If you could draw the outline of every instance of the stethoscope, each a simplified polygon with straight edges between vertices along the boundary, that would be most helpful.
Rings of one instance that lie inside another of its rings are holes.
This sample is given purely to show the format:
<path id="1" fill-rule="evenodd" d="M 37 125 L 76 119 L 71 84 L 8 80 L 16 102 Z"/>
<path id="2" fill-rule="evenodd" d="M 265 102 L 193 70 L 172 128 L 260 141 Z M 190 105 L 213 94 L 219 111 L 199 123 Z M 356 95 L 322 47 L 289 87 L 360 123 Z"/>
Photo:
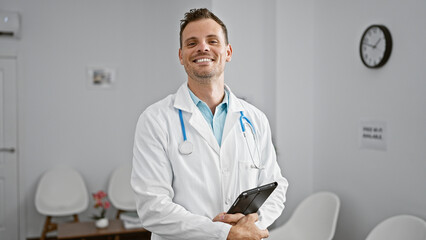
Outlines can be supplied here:
<path id="1" fill-rule="evenodd" d="M 252 168 L 260 169 L 260 170 L 264 169 L 260 164 L 260 152 L 258 148 L 258 141 L 256 133 L 253 125 L 248 118 L 244 116 L 243 111 L 239 111 L 241 115 L 239 119 L 242 131 L 252 162 L 253 163 Z M 182 111 L 183 110 L 179 109 L 179 115 L 182 133 L 183 135 L 183 142 L 179 144 L 179 152 L 183 155 L 190 155 L 193 151 L 193 144 L 189 141 L 187 139 L 184 121 L 183 120 Z M 255 150 L 253 153 L 249 145 L 246 134 L 246 128 L 247 126 L 250 130 L 254 140 Z M 254 152 L 257 152 L 257 156 L 259 160 L 259 165 L 255 163 L 254 156 Z"/>

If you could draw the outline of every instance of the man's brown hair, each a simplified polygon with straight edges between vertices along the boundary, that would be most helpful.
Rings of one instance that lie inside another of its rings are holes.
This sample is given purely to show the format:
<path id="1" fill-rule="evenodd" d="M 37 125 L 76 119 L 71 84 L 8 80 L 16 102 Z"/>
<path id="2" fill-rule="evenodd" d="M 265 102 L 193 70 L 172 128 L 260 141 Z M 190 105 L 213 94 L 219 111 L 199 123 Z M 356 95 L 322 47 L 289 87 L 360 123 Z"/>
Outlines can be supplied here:
<path id="1" fill-rule="evenodd" d="M 192 9 L 184 15 L 184 19 L 181 20 L 180 27 L 180 48 L 182 48 L 182 35 L 183 31 L 187 25 L 188 23 L 199 20 L 204 19 L 211 19 L 218 23 L 222 28 L 225 38 L 225 43 L 228 44 L 228 36 L 227 29 L 224 23 L 215 15 L 212 12 L 205 8 L 202 8 L 198 9 Z"/>

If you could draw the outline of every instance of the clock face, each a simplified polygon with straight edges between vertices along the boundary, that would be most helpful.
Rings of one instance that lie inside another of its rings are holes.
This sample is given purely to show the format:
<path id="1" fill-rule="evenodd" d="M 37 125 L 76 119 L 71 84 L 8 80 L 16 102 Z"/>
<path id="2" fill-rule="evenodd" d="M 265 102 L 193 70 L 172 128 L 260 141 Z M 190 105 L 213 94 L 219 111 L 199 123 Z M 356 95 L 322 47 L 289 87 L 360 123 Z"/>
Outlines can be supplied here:
<path id="1" fill-rule="evenodd" d="M 391 36 L 389 30 L 385 26 L 381 25 L 372 25 L 365 31 L 361 39 L 360 48 L 360 54 L 362 61 L 364 65 L 370 68 L 377 68 L 383 66 L 387 61 L 389 59 L 392 47 L 392 41 Z"/>

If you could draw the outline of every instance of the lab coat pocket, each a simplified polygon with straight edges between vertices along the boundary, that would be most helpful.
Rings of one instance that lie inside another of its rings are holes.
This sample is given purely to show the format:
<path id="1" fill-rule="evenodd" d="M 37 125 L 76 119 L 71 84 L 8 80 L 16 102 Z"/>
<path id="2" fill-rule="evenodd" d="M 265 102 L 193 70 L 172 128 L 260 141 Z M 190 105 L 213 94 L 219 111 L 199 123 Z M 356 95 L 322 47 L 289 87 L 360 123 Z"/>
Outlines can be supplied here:
<path id="1" fill-rule="evenodd" d="M 256 169 L 252 163 L 253 162 L 239 161 L 239 176 L 240 188 L 243 190 L 251 189 L 252 188 L 257 187 L 258 180 L 259 174 L 259 169 Z"/>

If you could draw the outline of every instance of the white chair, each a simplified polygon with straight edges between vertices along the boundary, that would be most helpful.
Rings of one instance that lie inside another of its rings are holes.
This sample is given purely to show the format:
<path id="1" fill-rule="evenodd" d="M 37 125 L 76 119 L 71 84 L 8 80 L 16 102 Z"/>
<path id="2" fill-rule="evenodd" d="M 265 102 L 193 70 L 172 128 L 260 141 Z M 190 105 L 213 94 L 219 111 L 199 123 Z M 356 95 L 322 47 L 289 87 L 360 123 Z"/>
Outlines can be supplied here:
<path id="1" fill-rule="evenodd" d="M 38 212 L 46 216 L 46 220 L 42 232 L 40 240 L 45 240 L 47 232 L 56 230 L 57 226 L 56 224 L 52 222 L 52 217 L 74 216 L 74 222 L 78 222 L 78 214 L 86 210 L 89 203 L 89 198 L 87 189 L 83 179 L 78 172 L 70 168 L 64 167 L 60 168 L 56 168 L 46 171 L 42 176 L 38 184 L 35 197 L 35 205 Z"/>
<path id="2" fill-rule="evenodd" d="M 334 237 L 337 222 L 340 205 L 340 200 L 334 193 L 326 192 L 318 192 L 307 197 L 297 206 L 289 220 L 282 226 L 270 231 L 270 236 L 267 240 L 330 240 Z"/>
<path id="3" fill-rule="evenodd" d="M 131 164 L 125 164 L 114 170 L 110 178 L 108 189 L 108 195 L 110 200 L 112 204 L 118 211 L 116 217 L 118 219 L 121 213 L 127 211 L 136 211 L 136 207 L 135 196 L 130 184 L 130 177 L 132 168 Z"/>
<path id="4" fill-rule="evenodd" d="M 417 217 L 409 215 L 398 215 L 387 219 L 378 224 L 367 236 L 366 240 L 426 240 L 426 222 L 423 220 Z"/>

